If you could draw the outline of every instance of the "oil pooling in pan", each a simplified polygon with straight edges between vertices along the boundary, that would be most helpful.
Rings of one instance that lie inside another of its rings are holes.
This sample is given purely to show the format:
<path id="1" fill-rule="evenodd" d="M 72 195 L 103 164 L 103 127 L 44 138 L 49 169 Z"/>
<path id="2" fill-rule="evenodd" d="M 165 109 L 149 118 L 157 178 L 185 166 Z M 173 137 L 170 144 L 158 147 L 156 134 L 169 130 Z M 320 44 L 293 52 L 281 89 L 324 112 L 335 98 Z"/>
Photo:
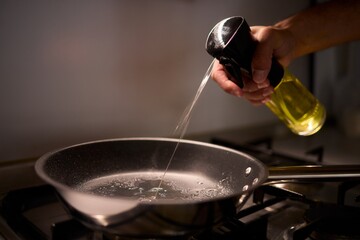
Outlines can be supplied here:
<path id="1" fill-rule="evenodd" d="M 77 187 L 77 190 L 84 192 L 89 192 L 97 195 L 111 197 L 132 197 L 140 201 L 150 201 L 154 200 L 154 194 L 157 193 L 157 200 L 165 199 L 168 200 L 198 200 L 224 196 L 231 194 L 230 188 L 226 186 L 226 181 L 216 182 L 206 177 L 194 174 L 176 172 L 168 171 L 165 178 L 163 178 L 163 172 L 158 172 L 133 172 L 117 174 L 93 179 L 82 184 Z M 160 181 L 162 181 L 161 187 L 159 188 Z"/>

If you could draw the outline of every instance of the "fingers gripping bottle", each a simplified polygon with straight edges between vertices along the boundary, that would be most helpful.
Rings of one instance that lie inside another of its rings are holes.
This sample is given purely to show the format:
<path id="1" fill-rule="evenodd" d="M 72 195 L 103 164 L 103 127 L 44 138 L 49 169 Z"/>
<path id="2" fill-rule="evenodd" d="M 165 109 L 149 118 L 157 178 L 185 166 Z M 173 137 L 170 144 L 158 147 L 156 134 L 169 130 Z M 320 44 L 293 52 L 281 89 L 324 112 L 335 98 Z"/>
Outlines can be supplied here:
<path id="1" fill-rule="evenodd" d="M 273 57 L 271 69 L 268 75 L 269 82 L 274 88 L 274 93 L 270 96 L 271 100 L 266 103 L 267 106 L 293 133 L 304 136 L 312 135 L 321 129 L 325 121 L 326 113 L 324 106 L 305 88 L 299 80 L 286 69 L 284 69 Z M 206 48 L 207 52 L 219 61 L 231 75 L 235 78 L 234 82 L 241 88 L 243 87 L 242 76 L 245 76 L 251 79 L 251 64 L 252 58 L 256 45 L 256 41 L 252 38 L 251 31 L 244 18 L 238 16 L 225 19 L 216 24 L 207 37 Z"/>

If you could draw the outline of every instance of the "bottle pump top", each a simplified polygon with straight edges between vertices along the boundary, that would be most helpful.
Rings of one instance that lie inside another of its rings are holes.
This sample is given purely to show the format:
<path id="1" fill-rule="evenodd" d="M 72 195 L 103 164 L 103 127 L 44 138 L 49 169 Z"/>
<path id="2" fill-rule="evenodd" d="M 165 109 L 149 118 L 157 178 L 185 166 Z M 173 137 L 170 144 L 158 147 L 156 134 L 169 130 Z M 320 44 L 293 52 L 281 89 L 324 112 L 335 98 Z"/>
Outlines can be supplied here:
<path id="1" fill-rule="evenodd" d="M 257 43 L 252 37 L 250 28 L 244 18 L 239 16 L 235 16 L 223 20 L 216 24 L 209 34 L 206 43 L 206 49 L 209 54 L 218 60 L 235 79 L 233 80 L 241 89 L 243 86 L 242 75 L 252 78 L 251 67 L 252 57 Z M 273 57 L 271 69 L 268 76 L 271 85 L 275 87 L 279 84 L 284 74 L 284 69 Z"/>

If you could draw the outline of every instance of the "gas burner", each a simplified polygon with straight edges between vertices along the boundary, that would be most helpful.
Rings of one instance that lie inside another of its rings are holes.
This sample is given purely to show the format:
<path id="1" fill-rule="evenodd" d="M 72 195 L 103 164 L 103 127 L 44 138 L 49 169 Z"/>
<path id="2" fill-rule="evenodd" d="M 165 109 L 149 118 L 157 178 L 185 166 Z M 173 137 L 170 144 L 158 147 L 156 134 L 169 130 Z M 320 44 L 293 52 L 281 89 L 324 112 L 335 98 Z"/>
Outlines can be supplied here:
<path id="1" fill-rule="evenodd" d="M 305 213 L 305 219 L 308 224 L 310 235 L 312 239 L 317 240 L 351 240 L 360 239 L 360 209 L 355 207 L 336 205 L 338 204 L 331 204 L 317 203 L 312 205 Z"/>

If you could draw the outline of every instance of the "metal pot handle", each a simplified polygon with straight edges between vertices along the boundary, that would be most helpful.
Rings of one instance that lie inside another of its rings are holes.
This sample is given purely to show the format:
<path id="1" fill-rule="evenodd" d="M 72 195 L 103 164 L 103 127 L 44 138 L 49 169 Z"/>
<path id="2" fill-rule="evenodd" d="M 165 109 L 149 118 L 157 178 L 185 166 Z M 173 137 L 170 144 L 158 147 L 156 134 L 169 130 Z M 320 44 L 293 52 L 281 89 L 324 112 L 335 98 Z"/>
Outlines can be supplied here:
<path id="1" fill-rule="evenodd" d="M 316 165 L 307 165 L 303 166 L 296 166 L 274 167 L 269 167 L 268 169 L 269 173 L 268 180 L 309 180 L 332 181 L 340 181 L 350 179 L 360 178 L 360 165 L 328 165 L 324 166 Z"/>

